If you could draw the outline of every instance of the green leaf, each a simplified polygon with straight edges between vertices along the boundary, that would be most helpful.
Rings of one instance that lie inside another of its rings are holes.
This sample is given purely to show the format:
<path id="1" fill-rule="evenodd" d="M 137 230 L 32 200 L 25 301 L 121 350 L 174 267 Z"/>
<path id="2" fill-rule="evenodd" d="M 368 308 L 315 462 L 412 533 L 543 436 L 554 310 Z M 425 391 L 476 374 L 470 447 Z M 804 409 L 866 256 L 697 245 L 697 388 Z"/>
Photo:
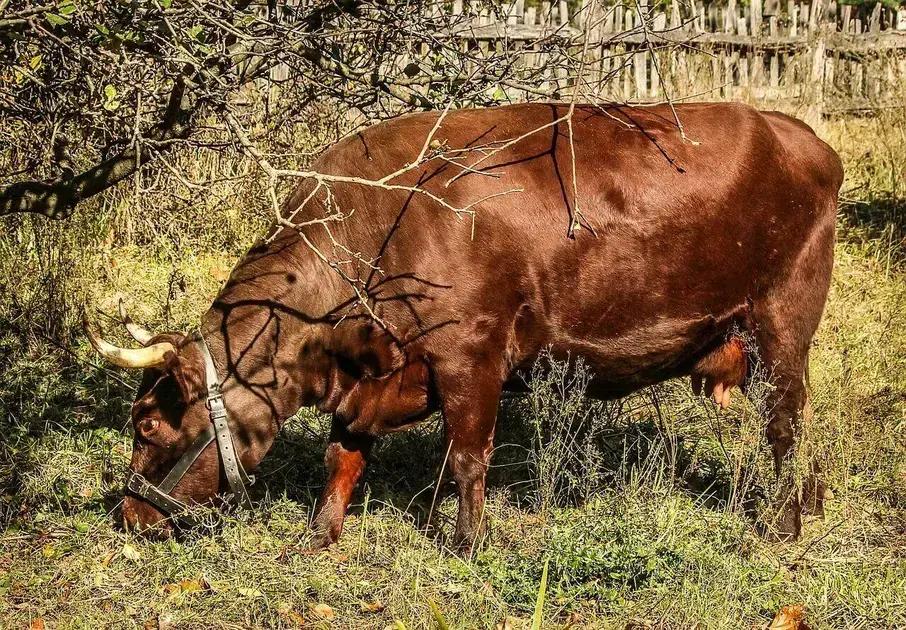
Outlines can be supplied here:
<path id="1" fill-rule="evenodd" d="M 172 0 L 160 0 L 160 4 L 165 10 L 170 8 L 172 4 Z"/>
<path id="2" fill-rule="evenodd" d="M 438 630 L 450 630 L 450 627 L 436 603 L 432 599 L 428 599 L 428 603 L 434 618 L 435 624 Z"/>
<path id="3" fill-rule="evenodd" d="M 532 630 L 539 630 L 542 626 L 544 603 L 548 580 L 549 559 L 546 559 L 543 569 L 534 613 L 532 619 Z"/>
<path id="4" fill-rule="evenodd" d="M 69 21 L 63 17 L 59 15 L 53 13 L 45 13 L 45 18 L 48 23 L 52 26 L 61 26 L 69 23 Z"/>
<path id="5" fill-rule="evenodd" d="M 109 111 L 114 111 L 120 106 L 120 102 L 117 97 L 117 89 L 111 84 L 104 85 L 104 99 L 103 108 Z"/>
<path id="6" fill-rule="evenodd" d="M 42 55 L 38 54 L 30 58 L 29 62 L 29 66 L 34 70 L 38 70 L 41 66 L 42 59 Z"/>
<path id="7" fill-rule="evenodd" d="M 195 25 L 185 30 L 187 34 L 193 39 L 197 40 L 203 31 L 203 27 L 200 25 Z"/>
<path id="8" fill-rule="evenodd" d="M 58 5 L 58 13 L 63 16 L 68 16 L 76 12 L 77 8 L 72 0 L 66 0 Z"/>
<path id="9" fill-rule="evenodd" d="M 247 14 L 242 14 L 235 18 L 235 24 L 239 27 L 244 28 L 249 26 L 254 23 L 257 18 L 254 15 L 245 13 Z"/>

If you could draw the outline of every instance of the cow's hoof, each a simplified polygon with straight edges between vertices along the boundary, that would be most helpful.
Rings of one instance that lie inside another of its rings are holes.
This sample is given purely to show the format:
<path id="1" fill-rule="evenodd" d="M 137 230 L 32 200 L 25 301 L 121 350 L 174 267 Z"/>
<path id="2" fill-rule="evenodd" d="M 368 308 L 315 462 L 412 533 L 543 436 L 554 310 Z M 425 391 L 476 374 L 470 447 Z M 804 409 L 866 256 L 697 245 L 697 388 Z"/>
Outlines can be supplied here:
<path id="1" fill-rule="evenodd" d="M 471 558 L 473 551 L 473 545 L 468 542 L 462 541 L 453 541 L 451 548 L 454 554 L 464 559 L 468 559 Z"/>
<path id="2" fill-rule="evenodd" d="M 325 550 L 336 542 L 339 536 L 329 529 L 316 529 L 314 535 L 305 548 L 304 552 L 307 554 L 315 554 Z"/>
<path id="3" fill-rule="evenodd" d="M 766 522 L 759 521 L 756 527 L 759 534 L 766 540 L 772 542 L 781 542 L 785 543 L 797 540 L 801 534 L 801 510 L 797 506 L 787 506 L 774 520 Z"/>
<path id="4" fill-rule="evenodd" d="M 835 497 L 831 489 L 826 486 L 826 484 L 813 476 L 804 487 L 803 496 L 803 514 L 817 517 L 823 520 L 825 516 L 824 504 L 826 500 L 831 500 Z"/>
<path id="5" fill-rule="evenodd" d="M 317 535 L 300 551 L 306 555 L 314 555 L 320 553 L 336 542 L 328 536 L 321 535 Z"/>
<path id="6" fill-rule="evenodd" d="M 454 537 L 450 548 L 459 556 L 466 559 L 472 558 L 475 551 L 478 551 L 483 541 L 488 536 L 488 531 L 486 527 L 482 527 L 478 532 L 467 532 L 457 533 Z"/>

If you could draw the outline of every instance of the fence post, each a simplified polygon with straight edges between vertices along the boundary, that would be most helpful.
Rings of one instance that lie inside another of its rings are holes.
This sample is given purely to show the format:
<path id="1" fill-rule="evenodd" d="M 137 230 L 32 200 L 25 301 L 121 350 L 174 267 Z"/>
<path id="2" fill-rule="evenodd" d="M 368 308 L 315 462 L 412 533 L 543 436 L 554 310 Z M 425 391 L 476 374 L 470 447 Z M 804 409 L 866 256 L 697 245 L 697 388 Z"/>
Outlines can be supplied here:
<path id="1" fill-rule="evenodd" d="M 635 87 L 636 98 L 642 100 L 646 99 L 647 93 L 647 57 L 649 53 L 646 47 L 642 46 L 638 46 L 632 60 L 633 72 Z M 647 0 L 639 0 L 637 7 L 637 22 L 639 30 L 643 29 L 643 24 L 647 18 L 647 13 L 648 5 Z"/>
<path id="2" fill-rule="evenodd" d="M 827 35 L 827 25 L 823 17 L 825 0 L 815 0 L 811 8 L 811 13 L 809 23 L 810 29 L 809 38 L 811 46 L 811 74 L 809 84 L 810 88 L 807 92 L 808 106 L 806 110 L 805 120 L 814 127 L 821 121 L 824 111 L 825 89 L 825 68 L 827 45 L 826 41 Z"/>

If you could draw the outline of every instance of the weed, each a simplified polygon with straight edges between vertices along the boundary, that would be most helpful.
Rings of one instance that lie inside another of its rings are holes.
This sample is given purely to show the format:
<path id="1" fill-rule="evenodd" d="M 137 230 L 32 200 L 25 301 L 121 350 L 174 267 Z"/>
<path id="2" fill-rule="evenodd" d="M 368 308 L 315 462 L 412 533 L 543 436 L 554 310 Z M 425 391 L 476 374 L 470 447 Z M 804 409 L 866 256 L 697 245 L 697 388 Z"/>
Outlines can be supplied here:
<path id="1" fill-rule="evenodd" d="M 800 437 L 835 494 L 824 521 L 808 520 L 801 542 L 774 546 L 755 535 L 748 507 L 772 484 L 771 457 L 764 445 L 760 396 L 722 411 L 692 395 L 687 382 L 670 382 L 609 403 L 588 402 L 580 395 L 589 378 L 580 361 L 539 363 L 528 398 L 506 404 L 501 413 L 487 512 L 492 536 L 468 564 L 445 549 L 455 513 L 455 500 L 439 491 L 432 536 L 427 532 L 429 507 L 443 456 L 437 422 L 382 441 L 339 545 L 315 557 L 298 552 L 308 542 L 310 509 L 323 481 L 322 457 L 328 420 L 307 410 L 288 422 L 262 469 L 255 513 L 226 515 L 218 526 L 179 540 L 159 542 L 137 539 L 115 527 L 112 519 L 131 445 L 128 411 L 135 377 L 100 365 L 78 333 L 80 307 L 87 303 L 113 314 L 119 296 L 148 328 L 190 329 L 238 256 L 260 234 L 265 217 L 248 162 L 188 150 L 173 157 L 212 183 L 206 192 L 189 191 L 174 181 L 145 197 L 139 214 L 128 186 L 78 210 L 65 225 L 32 218 L 4 219 L 0 247 L 0 479 L 0 619 L 13 628 L 40 618 L 56 626 L 291 627 L 303 621 L 319 627 L 436 627 L 440 617 L 452 628 L 493 627 L 509 616 L 512 626 L 655 627 L 763 627 L 782 605 L 804 603 L 809 624 L 817 628 L 906 627 L 906 258 L 905 112 L 889 111 L 874 118 L 830 120 L 821 132 L 844 157 L 847 175 L 839 224 L 835 272 L 828 305 L 811 353 L 811 393 L 816 415 Z"/>

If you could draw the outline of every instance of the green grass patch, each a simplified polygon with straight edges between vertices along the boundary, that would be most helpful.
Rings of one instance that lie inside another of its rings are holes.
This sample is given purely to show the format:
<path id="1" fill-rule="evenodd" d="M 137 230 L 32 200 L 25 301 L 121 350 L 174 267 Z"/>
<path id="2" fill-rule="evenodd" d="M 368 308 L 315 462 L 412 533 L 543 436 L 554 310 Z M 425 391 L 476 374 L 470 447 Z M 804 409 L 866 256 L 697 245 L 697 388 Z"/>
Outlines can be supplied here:
<path id="1" fill-rule="evenodd" d="M 8 218 L 0 240 L 0 463 L 0 618 L 7 627 L 22 627 L 39 618 L 54 627 L 178 627 L 491 628 L 570 627 L 733 628 L 766 626 L 782 605 L 803 604 L 812 628 L 906 628 L 906 136 L 906 121 L 888 113 L 879 118 L 833 121 L 823 131 L 844 157 L 847 171 L 833 284 L 827 310 L 812 350 L 810 381 L 817 415 L 802 437 L 835 492 L 824 520 L 807 520 L 803 540 L 787 545 L 767 543 L 755 534 L 746 497 L 768 488 L 770 463 L 757 410 L 739 398 L 725 414 L 689 394 L 688 383 L 668 383 L 612 404 L 587 403 L 571 389 L 540 383 L 529 399 L 504 405 L 490 479 L 489 536 L 468 562 L 446 550 L 456 510 L 449 486 L 441 488 L 432 524 L 427 521 L 442 456 L 437 422 L 381 441 L 340 543 L 323 554 L 305 554 L 311 506 L 322 484 L 326 418 L 305 412 L 289 422 L 262 467 L 255 512 L 225 516 L 211 527 L 174 541 L 146 541 L 119 530 L 112 521 L 131 447 L 128 412 L 136 377 L 100 364 L 78 332 L 81 306 L 88 303 L 111 315 L 122 296 L 138 320 L 152 328 L 190 329 L 240 253 L 262 229 L 251 177 L 204 194 L 190 216 L 161 202 L 154 214 L 138 214 L 128 195 L 112 196 L 64 225 Z M 107 325 L 114 340 L 123 331 Z M 197 165 L 216 173 L 214 162 Z"/>

